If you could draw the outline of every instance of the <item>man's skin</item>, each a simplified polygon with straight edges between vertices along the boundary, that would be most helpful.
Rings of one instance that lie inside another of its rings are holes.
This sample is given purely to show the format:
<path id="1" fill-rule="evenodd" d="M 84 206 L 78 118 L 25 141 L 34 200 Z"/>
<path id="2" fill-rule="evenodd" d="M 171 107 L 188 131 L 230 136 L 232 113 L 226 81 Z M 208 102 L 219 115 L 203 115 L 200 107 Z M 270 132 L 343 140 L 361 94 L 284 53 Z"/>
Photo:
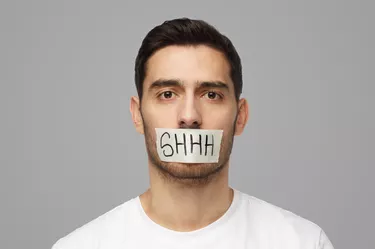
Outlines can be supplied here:
<path id="1" fill-rule="evenodd" d="M 145 135 L 150 179 L 150 188 L 140 196 L 140 201 L 147 215 L 156 223 L 169 229 L 183 232 L 196 230 L 204 227 L 215 221 L 225 213 L 231 204 L 233 196 L 233 191 L 228 184 L 228 175 L 229 159 L 233 141 L 233 136 L 240 135 L 243 131 L 248 119 L 248 105 L 246 99 L 236 100 L 234 86 L 230 76 L 230 66 L 224 55 L 219 51 L 204 45 L 197 46 L 170 46 L 160 49 L 150 57 L 146 65 L 146 75 L 143 85 L 143 96 L 141 100 L 137 97 L 131 97 L 130 109 L 137 132 Z M 185 128 L 220 129 L 224 131 L 218 163 L 200 164 L 168 163 L 160 161 L 156 150 L 155 137 L 155 128 Z M 221 85 L 216 82 L 225 83 Z"/>

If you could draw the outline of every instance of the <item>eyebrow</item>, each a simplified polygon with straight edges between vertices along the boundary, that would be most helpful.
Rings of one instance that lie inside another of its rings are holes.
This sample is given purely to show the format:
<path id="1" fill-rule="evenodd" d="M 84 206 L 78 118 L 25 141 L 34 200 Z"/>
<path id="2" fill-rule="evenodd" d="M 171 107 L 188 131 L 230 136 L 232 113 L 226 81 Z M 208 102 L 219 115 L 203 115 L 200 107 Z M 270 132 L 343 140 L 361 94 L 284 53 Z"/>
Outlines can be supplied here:
<path id="1" fill-rule="evenodd" d="M 159 79 L 155 81 L 150 85 L 150 86 L 148 90 L 150 91 L 161 88 L 166 87 L 183 87 L 183 83 L 180 80 L 176 79 Z"/>
<path id="2" fill-rule="evenodd" d="M 177 79 L 158 79 L 152 83 L 148 90 L 150 91 L 161 88 L 166 87 L 174 87 L 183 88 L 184 84 L 181 80 Z M 198 85 L 198 88 L 212 88 L 223 89 L 229 91 L 228 83 L 227 85 L 226 83 L 219 81 L 205 81 L 201 82 L 199 81 L 195 83 Z"/>
<path id="3" fill-rule="evenodd" d="M 205 82 L 201 82 L 199 83 L 198 81 L 199 88 L 214 88 L 223 89 L 229 91 L 229 89 L 228 84 L 225 83 L 220 81 L 203 81 Z"/>

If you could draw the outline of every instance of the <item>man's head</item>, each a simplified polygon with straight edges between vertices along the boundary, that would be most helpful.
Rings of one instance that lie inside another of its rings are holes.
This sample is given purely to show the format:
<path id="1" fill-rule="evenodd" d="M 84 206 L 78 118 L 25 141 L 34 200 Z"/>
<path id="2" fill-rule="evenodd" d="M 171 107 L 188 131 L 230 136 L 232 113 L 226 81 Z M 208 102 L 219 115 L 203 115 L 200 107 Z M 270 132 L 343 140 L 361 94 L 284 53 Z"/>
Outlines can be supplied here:
<path id="1" fill-rule="evenodd" d="M 137 131 L 145 135 L 146 146 L 150 163 L 168 180 L 199 184 L 207 183 L 215 174 L 219 172 L 228 164 L 233 142 L 233 136 L 241 134 L 248 118 L 248 107 L 245 99 L 239 99 L 242 91 L 242 74 L 240 58 L 230 40 L 204 21 L 184 18 L 167 21 L 151 30 L 144 39 L 135 62 L 135 81 L 139 98 L 133 97 L 131 101 L 131 112 Z M 193 164 L 162 162 L 158 157 L 155 140 L 155 128 L 219 129 L 224 131 L 218 163 Z"/>
<path id="2" fill-rule="evenodd" d="M 167 21 L 151 30 L 144 39 L 138 53 L 135 64 L 135 82 L 139 98 L 142 99 L 143 95 L 144 80 L 147 72 L 147 61 L 155 52 L 165 47 L 173 45 L 188 46 L 206 45 L 215 49 L 223 53 L 229 63 L 230 69 L 229 74 L 233 83 L 237 100 L 238 100 L 242 91 L 242 67 L 240 58 L 235 48 L 230 40 L 225 36 L 221 34 L 211 25 L 201 20 L 193 20 L 186 18 L 181 18 Z"/>

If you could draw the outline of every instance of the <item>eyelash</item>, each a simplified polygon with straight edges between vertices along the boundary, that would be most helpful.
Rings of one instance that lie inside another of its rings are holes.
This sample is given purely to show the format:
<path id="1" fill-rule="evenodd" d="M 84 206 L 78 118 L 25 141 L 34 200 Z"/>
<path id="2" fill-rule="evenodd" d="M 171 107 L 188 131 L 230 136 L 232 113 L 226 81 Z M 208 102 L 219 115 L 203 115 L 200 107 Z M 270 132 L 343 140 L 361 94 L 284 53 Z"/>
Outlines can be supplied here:
<path id="1" fill-rule="evenodd" d="M 206 91 L 203 95 L 203 96 L 209 93 L 215 93 L 220 100 L 223 99 L 222 93 L 221 95 L 219 92 L 212 90 L 210 91 Z M 176 95 L 176 93 L 170 90 L 166 90 L 168 91 L 164 91 L 158 94 L 157 95 L 158 98 L 163 99 L 163 94 L 167 92 L 171 92 L 173 94 L 171 95 Z M 216 100 L 214 99 L 209 99 L 212 100 Z"/>
<path id="2" fill-rule="evenodd" d="M 221 99 L 219 100 L 223 99 L 222 93 L 221 95 L 219 92 L 213 91 L 212 90 L 210 91 L 205 92 L 204 96 L 205 95 L 209 93 L 215 93 L 217 95 L 218 99 Z"/>
<path id="3" fill-rule="evenodd" d="M 164 91 L 158 94 L 157 95 L 158 98 L 163 99 L 163 94 L 167 92 L 171 92 L 173 96 L 174 95 L 175 95 L 177 94 L 170 90 L 166 90 L 168 91 Z"/>

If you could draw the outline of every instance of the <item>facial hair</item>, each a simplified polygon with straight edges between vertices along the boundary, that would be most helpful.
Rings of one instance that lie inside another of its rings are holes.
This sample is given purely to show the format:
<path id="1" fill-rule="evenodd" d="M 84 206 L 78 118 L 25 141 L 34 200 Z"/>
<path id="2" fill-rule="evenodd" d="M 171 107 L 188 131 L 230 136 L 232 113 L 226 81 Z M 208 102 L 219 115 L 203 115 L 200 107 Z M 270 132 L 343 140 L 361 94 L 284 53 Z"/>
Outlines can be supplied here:
<path id="1" fill-rule="evenodd" d="M 144 128 L 145 142 L 149 160 L 151 162 L 152 166 L 156 168 L 159 175 L 163 180 L 169 183 L 178 183 L 188 187 L 201 187 L 206 185 L 214 179 L 225 167 L 228 163 L 230 156 L 232 150 L 235 130 L 235 125 L 237 118 L 237 114 L 235 121 L 227 135 L 223 134 L 222 141 L 220 147 L 219 161 L 216 163 L 190 163 L 168 162 L 161 161 L 158 155 L 156 148 L 155 133 L 154 128 L 149 127 L 141 112 Z M 200 129 L 196 124 L 190 126 L 184 125 L 180 125 L 180 129 Z"/>

